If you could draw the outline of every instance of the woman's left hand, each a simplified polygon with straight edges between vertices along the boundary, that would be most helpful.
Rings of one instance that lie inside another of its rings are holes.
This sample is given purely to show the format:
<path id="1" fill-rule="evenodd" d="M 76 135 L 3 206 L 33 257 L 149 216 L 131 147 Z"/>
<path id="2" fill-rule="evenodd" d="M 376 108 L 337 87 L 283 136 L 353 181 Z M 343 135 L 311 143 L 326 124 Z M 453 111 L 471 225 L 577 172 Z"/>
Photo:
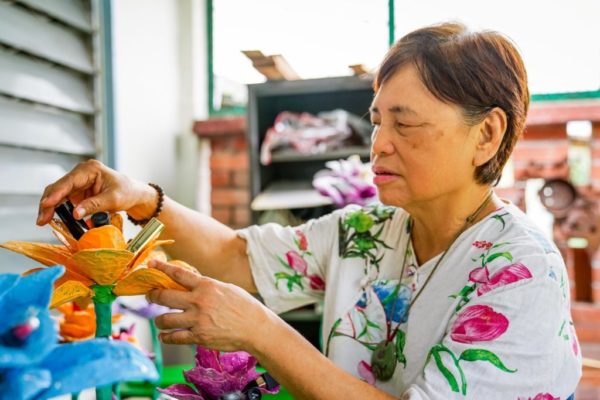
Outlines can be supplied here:
<path id="1" fill-rule="evenodd" d="M 166 289 L 155 289 L 146 296 L 150 302 L 181 310 L 182 312 L 167 313 L 155 318 L 155 324 L 160 329 L 169 331 L 160 333 L 159 338 L 163 343 L 174 344 L 198 344 L 212 349 L 224 351 L 251 350 L 253 338 L 263 337 L 268 330 L 269 310 L 256 299 L 243 289 L 235 285 L 221 282 L 201 275 L 190 270 L 160 261 L 154 260 L 149 262 L 149 267 L 158 269 L 189 290 L 188 292 Z"/>

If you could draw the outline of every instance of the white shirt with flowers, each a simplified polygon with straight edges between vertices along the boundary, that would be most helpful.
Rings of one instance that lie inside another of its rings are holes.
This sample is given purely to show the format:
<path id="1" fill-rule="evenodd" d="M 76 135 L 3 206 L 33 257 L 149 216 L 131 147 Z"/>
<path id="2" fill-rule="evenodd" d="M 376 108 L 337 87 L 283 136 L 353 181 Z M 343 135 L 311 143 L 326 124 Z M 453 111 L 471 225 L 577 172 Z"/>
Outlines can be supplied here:
<path id="1" fill-rule="evenodd" d="M 337 365 L 353 375 L 391 394 L 408 399 L 568 399 L 574 392 L 581 373 L 581 357 L 570 314 L 569 287 L 564 263 L 558 250 L 519 209 L 511 205 L 500 208 L 467 230 L 455 241 L 418 298 L 407 313 L 411 300 L 420 290 L 440 256 L 418 266 L 410 242 L 410 217 L 401 209 L 377 205 L 364 208 L 351 206 L 295 228 L 269 224 L 240 230 L 238 234 L 247 240 L 247 248 L 254 280 L 266 305 L 279 314 L 315 302 L 323 302 L 323 352 Z M 387 345 L 387 363 L 371 362 L 374 350 L 381 357 L 381 342 Z M 400 286 L 399 282 L 403 259 L 407 266 Z M 389 375 L 389 380 L 377 379 Z"/>

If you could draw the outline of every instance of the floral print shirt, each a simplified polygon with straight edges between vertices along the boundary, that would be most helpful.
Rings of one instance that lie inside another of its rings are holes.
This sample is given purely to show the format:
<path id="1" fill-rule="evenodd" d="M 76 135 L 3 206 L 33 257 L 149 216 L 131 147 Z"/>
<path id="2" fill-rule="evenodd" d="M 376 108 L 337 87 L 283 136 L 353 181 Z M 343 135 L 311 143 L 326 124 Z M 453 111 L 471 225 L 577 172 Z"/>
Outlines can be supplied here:
<path id="1" fill-rule="evenodd" d="M 418 266 L 410 240 L 410 217 L 401 209 L 378 205 L 362 208 L 350 206 L 296 228 L 271 224 L 249 227 L 237 233 L 246 240 L 253 277 L 265 304 L 279 314 L 312 303 L 323 301 L 323 352 L 337 365 L 353 375 L 391 394 L 407 399 L 568 399 L 574 392 L 581 373 L 581 356 L 570 313 L 568 276 L 559 251 L 516 206 L 510 204 L 500 208 L 463 232 L 453 244 L 422 292 L 408 311 L 409 305 L 431 273 L 440 255 Z M 380 356 L 394 361 L 382 364 L 372 361 Z M 386 374 L 392 378 L 386 381 L 376 379 Z M 406 265 L 400 278 L 403 259 Z"/>

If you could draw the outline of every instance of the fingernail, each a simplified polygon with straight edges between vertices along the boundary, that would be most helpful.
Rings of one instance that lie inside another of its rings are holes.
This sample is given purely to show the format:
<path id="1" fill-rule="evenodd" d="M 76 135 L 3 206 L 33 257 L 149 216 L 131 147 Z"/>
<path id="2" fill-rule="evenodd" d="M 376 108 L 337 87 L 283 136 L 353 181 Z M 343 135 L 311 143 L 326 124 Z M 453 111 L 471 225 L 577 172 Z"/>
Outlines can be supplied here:
<path id="1" fill-rule="evenodd" d="M 81 207 L 77 207 L 74 211 L 75 217 L 79 219 L 83 218 L 84 217 L 86 213 L 85 209 Z"/>
<path id="2" fill-rule="evenodd" d="M 48 197 L 46 196 L 44 196 L 40 201 L 40 203 L 45 203 L 47 201 Z"/>

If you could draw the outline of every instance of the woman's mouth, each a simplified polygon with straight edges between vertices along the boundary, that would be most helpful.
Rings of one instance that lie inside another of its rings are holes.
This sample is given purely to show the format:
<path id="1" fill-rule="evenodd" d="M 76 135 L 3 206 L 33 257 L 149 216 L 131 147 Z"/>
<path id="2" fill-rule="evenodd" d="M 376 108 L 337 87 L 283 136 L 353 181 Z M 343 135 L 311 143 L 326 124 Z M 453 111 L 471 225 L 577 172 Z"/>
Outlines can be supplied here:
<path id="1" fill-rule="evenodd" d="M 395 181 L 401 176 L 393 172 L 384 168 L 376 167 L 372 169 L 374 174 L 375 175 L 373 179 L 373 183 L 378 186 L 386 184 Z"/>

